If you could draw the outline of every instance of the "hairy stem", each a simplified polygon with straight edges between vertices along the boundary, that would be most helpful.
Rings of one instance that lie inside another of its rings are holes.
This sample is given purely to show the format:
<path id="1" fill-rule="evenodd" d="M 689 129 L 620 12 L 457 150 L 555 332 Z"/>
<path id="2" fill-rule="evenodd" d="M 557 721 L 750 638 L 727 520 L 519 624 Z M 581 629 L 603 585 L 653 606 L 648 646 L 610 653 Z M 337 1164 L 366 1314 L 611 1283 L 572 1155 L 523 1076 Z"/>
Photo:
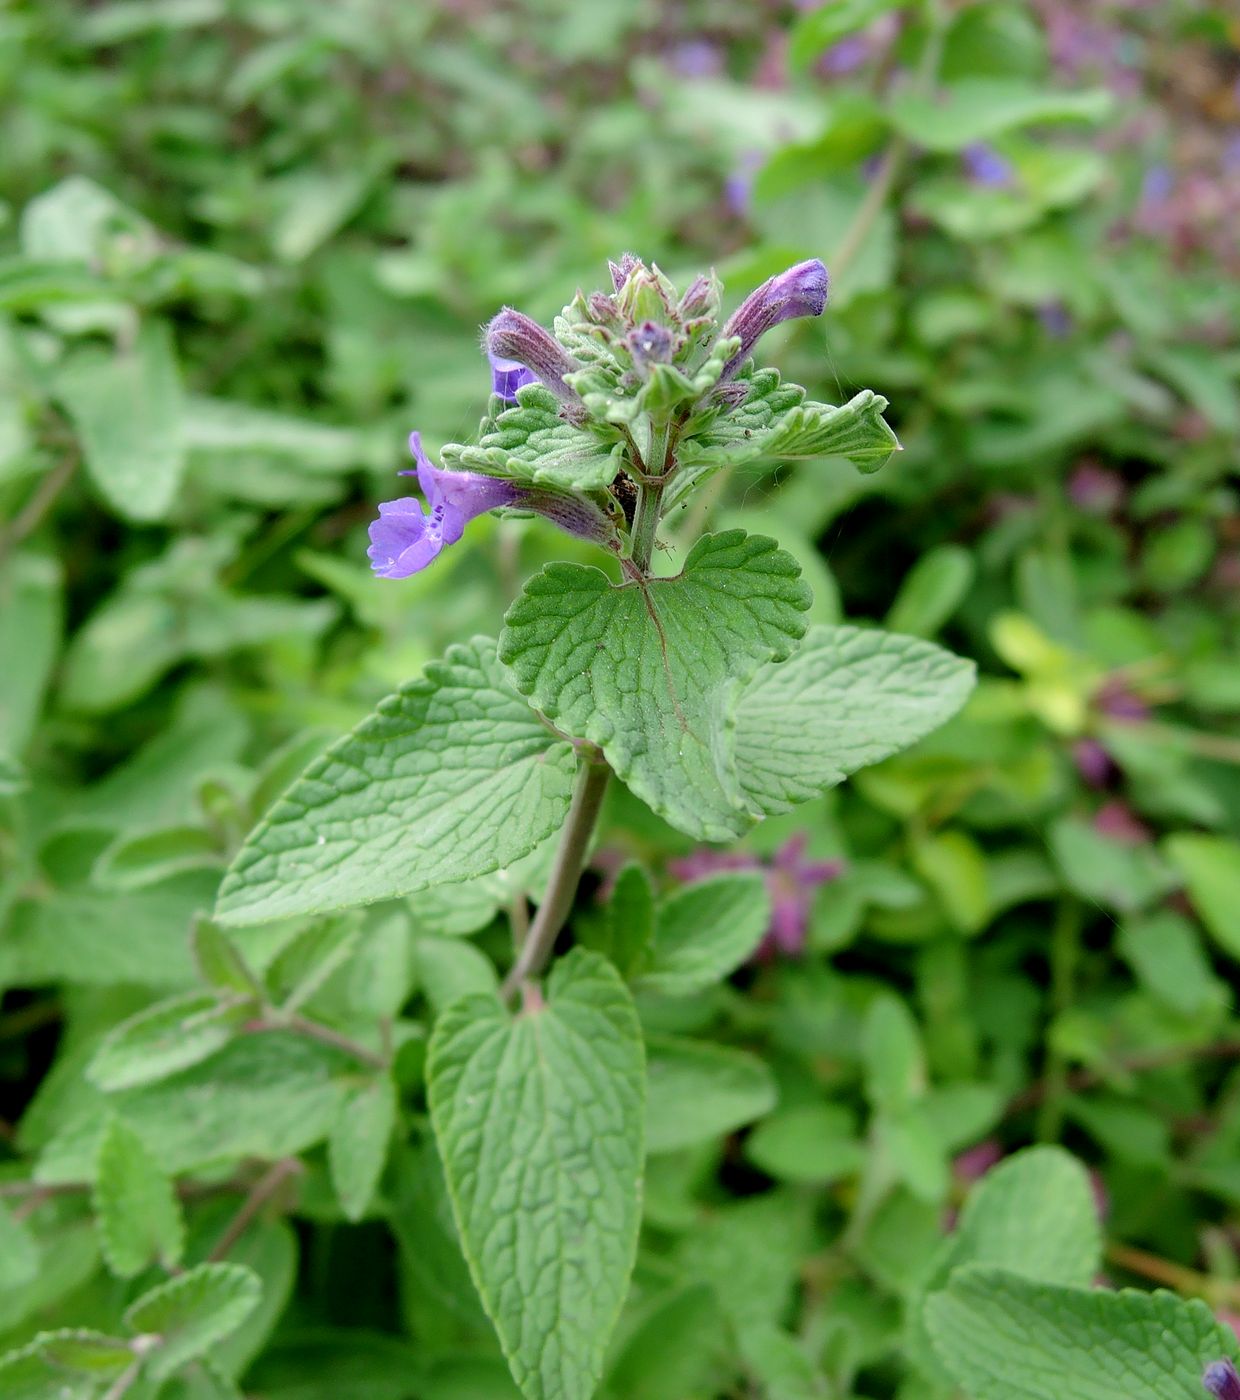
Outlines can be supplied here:
<path id="1" fill-rule="evenodd" d="M 263 1207 L 279 1190 L 285 1181 L 301 1174 L 304 1169 L 299 1159 L 290 1157 L 278 1161 L 261 1177 L 255 1182 L 248 1195 L 223 1231 L 217 1243 L 208 1256 L 208 1262 L 219 1262 L 225 1258 L 241 1237 Z"/>
<path id="2" fill-rule="evenodd" d="M 55 467 L 46 474 L 23 508 L 0 534 L 0 563 L 38 526 L 75 473 L 79 460 L 77 452 L 73 450 Z"/>
<path id="3" fill-rule="evenodd" d="M 633 525 L 631 534 L 632 546 L 631 558 L 634 565 L 643 575 L 648 573 L 655 543 L 655 537 L 660 518 L 663 488 L 661 484 L 639 485 Z"/>
<path id="4" fill-rule="evenodd" d="M 611 771 L 596 749 L 578 751 L 578 768 L 570 809 L 563 829 L 545 895 L 501 990 L 501 995 L 506 999 L 542 970 L 550 956 L 556 939 L 572 906 L 589 844 L 595 827 Z"/>
<path id="5" fill-rule="evenodd" d="M 309 1018 L 298 1015 L 285 1015 L 276 1010 L 268 1014 L 248 1022 L 243 1028 L 245 1032 L 254 1034 L 277 1031 L 285 1031 L 311 1039 L 339 1050 L 371 1068 L 382 1070 L 389 1068 L 385 1057 L 347 1036 Z"/>

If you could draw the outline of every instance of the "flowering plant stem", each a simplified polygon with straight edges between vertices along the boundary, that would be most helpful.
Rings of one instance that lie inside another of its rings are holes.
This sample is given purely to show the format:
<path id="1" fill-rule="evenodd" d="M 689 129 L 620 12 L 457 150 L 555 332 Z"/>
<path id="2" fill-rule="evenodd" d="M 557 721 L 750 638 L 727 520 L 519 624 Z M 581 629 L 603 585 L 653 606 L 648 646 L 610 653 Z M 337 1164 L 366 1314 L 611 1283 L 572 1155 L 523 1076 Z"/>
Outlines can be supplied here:
<path id="1" fill-rule="evenodd" d="M 539 974 L 549 958 L 556 939 L 572 906 L 587 851 L 597 820 L 611 771 L 593 745 L 578 747 L 576 779 L 570 806 L 545 894 L 512 968 L 501 987 L 501 995 L 506 999 L 526 982 Z"/>

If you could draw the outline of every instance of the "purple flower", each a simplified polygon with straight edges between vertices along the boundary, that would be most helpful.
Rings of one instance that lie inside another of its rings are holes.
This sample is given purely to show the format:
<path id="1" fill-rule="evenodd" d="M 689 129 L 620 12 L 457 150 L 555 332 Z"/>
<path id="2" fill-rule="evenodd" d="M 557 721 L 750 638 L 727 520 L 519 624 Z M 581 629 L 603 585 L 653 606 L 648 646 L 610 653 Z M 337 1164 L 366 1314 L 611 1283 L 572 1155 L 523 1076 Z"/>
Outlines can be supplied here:
<path id="1" fill-rule="evenodd" d="M 800 263 L 770 279 L 752 293 L 733 314 L 721 332 L 724 338 L 739 336 L 742 344 L 725 366 L 721 378 L 726 382 L 749 355 L 755 343 L 766 331 L 787 320 L 802 317 L 816 317 L 823 312 L 827 300 L 829 279 L 825 265 L 817 258 Z"/>
<path id="2" fill-rule="evenodd" d="M 1078 772 L 1083 780 L 1091 787 L 1098 789 L 1106 787 L 1117 775 L 1117 768 L 1107 749 L 1098 740 L 1091 738 L 1083 738 L 1072 744 L 1072 757 Z"/>
<path id="3" fill-rule="evenodd" d="M 839 877 L 845 867 L 842 860 L 808 861 L 803 858 L 808 837 L 802 832 L 791 836 L 768 861 L 743 852 L 721 852 L 703 849 L 669 862 L 669 871 L 679 879 L 691 881 L 724 871 L 753 870 L 763 871 L 771 903 L 771 919 L 766 933 L 754 956 L 764 962 L 779 954 L 795 956 L 803 952 L 814 898 L 819 887 Z"/>
<path id="4" fill-rule="evenodd" d="M 413 432 L 408 443 L 416 461 L 419 486 L 430 509 L 424 513 L 421 503 L 411 496 L 379 504 L 379 518 L 371 524 L 368 554 L 376 574 L 383 578 L 405 578 L 427 566 L 447 546 L 461 539 L 467 521 L 496 507 L 513 504 L 520 492 L 512 483 L 480 474 L 450 472 L 435 467 L 422 449 L 420 434 Z"/>
<path id="5" fill-rule="evenodd" d="M 485 333 L 484 342 L 488 356 L 525 366 L 549 389 L 566 404 L 580 405 L 579 396 L 564 382 L 564 376 L 581 368 L 546 329 L 524 314 L 511 308 L 503 308 L 490 322 Z"/>
<path id="6" fill-rule="evenodd" d="M 516 404 L 516 389 L 537 380 L 535 373 L 518 361 L 502 357 L 488 351 L 488 357 L 492 373 L 492 391 L 509 404 Z"/>
<path id="7" fill-rule="evenodd" d="M 977 184 L 995 188 L 1010 187 L 1016 178 L 1011 163 L 991 146 L 981 142 L 968 145 L 961 153 L 961 159 L 970 179 Z"/>
<path id="8" fill-rule="evenodd" d="M 1207 1366 L 1202 1376 L 1202 1385 L 1218 1400 L 1240 1400 L 1240 1377 L 1233 1363 L 1227 1359 L 1222 1359 Z"/>
<path id="9" fill-rule="evenodd" d="M 747 217 L 751 213 L 753 187 L 757 175 L 767 159 L 760 150 L 748 149 L 741 154 L 738 164 L 727 178 L 724 187 L 724 199 L 729 211 L 739 218 Z"/>
<path id="10" fill-rule="evenodd" d="M 1037 312 L 1038 317 L 1046 333 L 1054 339 L 1064 339 L 1071 333 L 1073 326 L 1072 316 L 1062 302 L 1051 300 L 1040 305 Z"/>
<path id="11" fill-rule="evenodd" d="M 428 566 L 446 546 L 459 542 L 468 521 L 497 507 L 516 506 L 537 512 L 569 532 L 606 546 L 615 533 L 603 512 L 588 499 L 527 487 L 482 474 L 450 471 L 435 467 L 423 450 L 419 433 L 413 432 L 408 442 L 417 464 L 416 472 L 405 471 L 401 475 L 416 475 L 429 510 L 412 496 L 379 504 L 379 518 L 371 524 L 368 554 L 374 571 L 380 578 L 405 578 Z"/>

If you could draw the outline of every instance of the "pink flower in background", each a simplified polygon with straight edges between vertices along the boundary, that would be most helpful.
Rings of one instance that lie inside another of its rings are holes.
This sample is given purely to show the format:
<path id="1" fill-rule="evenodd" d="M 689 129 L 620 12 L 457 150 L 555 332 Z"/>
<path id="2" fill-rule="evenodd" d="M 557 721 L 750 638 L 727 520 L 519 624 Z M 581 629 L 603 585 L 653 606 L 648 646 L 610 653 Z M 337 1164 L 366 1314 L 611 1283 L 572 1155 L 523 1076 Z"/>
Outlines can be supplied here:
<path id="1" fill-rule="evenodd" d="M 839 877 L 845 867 L 843 860 L 805 860 L 807 835 L 802 831 L 789 838 L 770 858 L 764 859 L 748 853 L 702 849 L 668 863 L 668 870 L 679 879 L 686 881 L 698 880 L 722 871 L 755 870 L 764 872 L 771 901 L 771 920 L 766 934 L 755 955 L 758 960 L 769 960 L 777 955 L 798 956 L 804 951 L 810 916 L 817 889 Z"/>
<path id="2" fill-rule="evenodd" d="M 1123 845 L 1137 846 L 1146 844 L 1152 840 L 1153 834 L 1126 803 L 1116 799 L 1104 804 L 1095 814 L 1093 820 L 1094 829 L 1100 834 Z"/>

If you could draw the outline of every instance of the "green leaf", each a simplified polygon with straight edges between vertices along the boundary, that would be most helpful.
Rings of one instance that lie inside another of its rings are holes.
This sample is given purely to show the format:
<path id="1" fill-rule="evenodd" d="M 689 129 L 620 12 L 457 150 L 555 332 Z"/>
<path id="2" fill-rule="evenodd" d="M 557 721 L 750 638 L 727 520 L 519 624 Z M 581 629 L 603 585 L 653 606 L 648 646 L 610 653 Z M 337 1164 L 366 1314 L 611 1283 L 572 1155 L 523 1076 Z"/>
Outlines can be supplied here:
<path id="1" fill-rule="evenodd" d="M 229 937 L 216 924 L 205 918 L 195 919 L 191 940 L 195 963 L 203 980 L 219 994 L 230 997 L 261 998 L 264 990 Z"/>
<path id="2" fill-rule="evenodd" d="M 78 350 L 57 377 L 58 393 L 81 437 L 87 471 L 109 505 L 127 519 L 141 523 L 165 518 L 175 498 L 186 460 L 181 427 L 181 383 L 171 332 L 162 321 L 145 325 L 132 346 L 110 354 L 93 349 Z"/>
<path id="3" fill-rule="evenodd" d="M 332 1182 L 347 1220 L 356 1221 L 362 1218 L 373 1195 L 385 1162 L 396 1117 L 396 1094 L 391 1079 L 382 1076 L 365 1085 L 345 1098 L 328 1140 L 328 1162 Z"/>
<path id="4" fill-rule="evenodd" d="M 905 577 L 885 620 L 885 627 L 891 632 L 927 638 L 933 636 L 956 611 L 971 587 L 975 574 L 974 556 L 962 546 L 949 544 L 940 546 L 925 553 Z"/>
<path id="5" fill-rule="evenodd" d="M 446 444 L 441 455 L 445 466 L 496 475 L 527 484 L 576 491 L 600 490 L 609 486 L 620 470 L 623 445 L 618 436 L 611 440 L 602 440 L 594 433 L 571 424 L 560 416 L 560 401 L 541 384 L 530 384 L 517 391 L 518 404 L 483 422 L 477 445 Z"/>
<path id="6" fill-rule="evenodd" d="M 865 1017 L 862 1036 L 862 1049 L 867 1097 L 876 1108 L 897 1111 L 904 1109 L 921 1096 L 925 1088 L 925 1061 L 917 1025 L 903 1000 L 893 993 L 883 992 L 873 1000 Z"/>
<path id="7" fill-rule="evenodd" d="M 747 1369 L 758 1383 L 765 1400 L 829 1400 L 832 1391 L 825 1376 L 817 1368 L 798 1339 L 772 1323 L 759 1321 L 739 1327 L 738 1337 L 741 1353 Z"/>
<path id="8" fill-rule="evenodd" d="M 494 964 L 474 943 L 455 938 L 424 937 L 416 940 L 413 949 L 413 959 L 417 982 L 436 1015 L 461 997 L 479 995 L 494 995 L 499 984 Z"/>
<path id="9" fill-rule="evenodd" d="M 1234 958 L 1240 958 L 1240 843 L 1225 837 L 1192 833 L 1178 833 L 1167 838 L 1166 849 L 1170 859 L 1183 876 L 1192 902 L 1207 930 L 1223 950 Z"/>
<path id="10" fill-rule="evenodd" d="M 95 1379 L 82 1376 L 73 1376 L 51 1367 L 39 1353 L 36 1342 L 0 1357 L 0 1391 L 7 1400 L 98 1400 L 99 1390 Z"/>
<path id="11" fill-rule="evenodd" d="M 87 1068 L 87 1077 L 100 1088 L 110 1092 L 160 1080 L 208 1058 L 231 1040 L 244 1013 L 231 1003 L 222 1003 L 215 994 L 194 992 L 156 1003 L 115 1026 L 105 1037 Z"/>
<path id="12" fill-rule="evenodd" d="M 1125 844 L 1096 830 L 1091 824 L 1081 818 L 1067 816 L 1053 823 L 1048 832 L 1050 849 L 1065 881 L 1071 889 L 1103 907 L 1126 913 L 1148 906 L 1175 886 L 1175 876 L 1152 846 Z"/>
<path id="13" fill-rule="evenodd" d="M 673 1151 L 719 1137 L 767 1114 L 774 1106 L 777 1094 L 774 1078 L 764 1063 L 748 1053 L 728 1047 L 669 1036 L 650 1036 L 647 1040 L 647 1147 L 651 1154 Z"/>
<path id="14" fill-rule="evenodd" d="M 769 925 L 771 905 L 764 878 L 756 872 L 728 872 L 690 884 L 667 897 L 658 907 L 651 961 L 640 977 L 640 988 L 671 996 L 684 996 L 700 990 L 729 975 L 751 956 Z"/>
<path id="15" fill-rule="evenodd" d="M 247 1157 L 271 1160 L 301 1152 L 326 1137 L 339 1112 L 345 1067 L 355 1071 L 356 1066 L 336 1051 L 291 1033 L 272 1032 L 239 1037 L 209 1058 L 164 1080 L 114 1093 L 110 1105 L 146 1142 L 162 1168 L 170 1174 Z M 97 1101 L 91 1100 L 77 1116 L 60 1126 L 44 1147 L 36 1167 L 36 1179 L 48 1183 L 92 1180 L 102 1125 Z"/>
<path id="16" fill-rule="evenodd" d="M 835 785 L 854 772 L 906 748 L 942 724 L 960 708 L 974 686 L 974 663 L 954 656 L 931 643 L 884 632 L 847 627 L 814 626 L 788 663 L 763 669 L 743 692 L 737 707 L 736 763 L 745 792 L 768 814 L 782 813 Z"/>
<path id="17" fill-rule="evenodd" d="M 889 107 L 892 123 L 899 132 L 930 151 L 952 152 L 1019 127 L 1050 122 L 1075 121 L 1095 122 L 1105 117 L 1113 105 L 1110 95 L 1102 90 L 1068 92 L 1047 90 L 1044 86 L 1015 79 L 968 78 L 946 85 L 927 97 L 909 90 L 895 96 Z"/>
<path id="18" fill-rule="evenodd" d="M 38 722 L 46 686 L 59 649 L 62 626 L 62 584 L 60 567 L 52 558 L 31 554 L 17 554 L 0 571 L 0 656 L 22 657 L 22 664 L 0 669 L 0 752 L 17 757 L 23 752 Z"/>
<path id="19" fill-rule="evenodd" d="M 1147 915 L 1126 920 L 1121 930 L 1117 949 L 1132 968 L 1148 994 L 1181 1016 L 1202 1018 L 1220 1009 L 1230 1000 L 1227 988 L 1213 973 L 1197 927 L 1182 915 L 1170 909 L 1159 909 Z"/>
<path id="20" fill-rule="evenodd" d="M 763 814 L 741 788 L 731 761 L 731 709 L 738 683 L 750 678 L 763 661 L 784 659 L 804 630 L 810 596 L 794 561 L 768 538 L 731 531 L 698 540 L 678 577 L 612 585 L 602 570 L 556 562 L 531 579 L 506 616 L 499 652 L 521 693 L 565 731 L 600 744 L 610 764 L 634 793 L 678 828 L 697 838 L 723 840 L 742 833 Z"/>
<path id="21" fill-rule="evenodd" d="M 433 884 L 463 880 L 506 867 L 530 851 L 560 826 L 569 804 L 573 774 L 572 750 L 553 736 L 507 683 L 488 639 L 451 647 L 444 660 L 428 665 L 425 677 L 407 684 L 311 766 L 248 837 L 221 886 L 215 917 L 225 924 L 261 922 L 295 913 L 317 912 L 409 894 Z"/>
<path id="22" fill-rule="evenodd" d="M 624 866 L 616 878 L 610 899 L 594 920 L 579 919 L 578 941 L 604 954 L 627 979 L 636 976 L 647 966 L 654 935 L 656 913 L 654 892 L 649 876 L 639 864 L 631 862 Z"/>
<path id="23" fill-rule="evenodd" d="M 1217 1322 L 1201 1300 L 1186 1301 L 1166 1292 L 1057 1287 L 994 1269 L 971 1267 L 956 1273 L 948 1289 L 928 1300 L 927 1319 L 937 1353 L 957 1384 L 974 1400 L 1132 1400 L 1138 1395 L 1160 1400 L 1202 1400 L 1201 1373 L 1209 1362 L 1236 1355 L 1236 1336 Z"/>
<path id="24" fill-rule="evenodd" d="M 745 1156 L 773 1179 L 786 1182 L 825 1185 L 858 1174 L 866 1160 L 866 1149 L 858 1137 L 856 1118 L 851 1110 L 839 1104 L 805 1104 L 778 1111 L 762 1121 L 745 1140 Z"/>
<path id="25" fill-rule="evenodd" d="M 89 1329 L 60 1329 L 55 1331 L 39 1333 L 30 1347 L 50 1366 L 61 1372 L 89 1378 L 100 1384 L 116 1379 L 134 1365 L 135 1353 L 129 1342 Z"/>
<path id="26" fill-rule="evenodd" d="M 545 1003 L 536 995 L 515 1020 L 491 997 L 468 997 L 451 1006 L 436 1023 L 428 1059 L 429 1103 L 456 1219 L 472 1275 L 498 1334 L 515 1379 L 529 1400 L 588 1400 L 601 1374 L 605 1348 L 624 1299 L 636 1252 L 642 1155 L 643 1065 L 641 1034 L 632 1000 L 615 970 L 599 955 L 577 949 L 555 964 L 547 983 Z"/>
<path id="27" fill-rule="evenodd" d="M 1018 1152 L 989 1171 L 970 1192 L 955 1232 L 941 1246 L 909 1313 L 909 1333 L 918 1365 L 947 1380 L 932 1344 L 926 1304 L 953 1278 L 956 1269 L 974 1265 L 1000 1268 L 1041 1282 L 1085 1287 L 1100 1267 L 1102 1239 L 1096 1204 L 1087 1172 L 1078 1160 L 1058 1147 L 1034 1147 Z"/>
<path id="28" fill-rule="evenodd" d="M 18 1290 L 34 1278 L 40 1268 L 40 1250 L 35 1238 L 24 1221 L 16 1219 L 6 1204 L 0 1200 L 0 1291 Z"/>
<path id="29" fill-rule="evenodd" d="M 868 26 L 875 20 L 891 10 L 900 7 L 901 0 L 830 0 L 798 18 L 793 27 L 789 43 L 789 63 L 804 68 L 839 40 Z"/>
<path id="30" fill-rule="evenodd" d="M 212 1347 L 236 1330 L 258 1305 L 261 1294 L 260 1280 L 250 1269 L 234 1264 L 208 1262 L 172 1279 L 141 1296 L 125 1312 L 125 1322 L 136 1334 L 160 1338 L 148 1361 L 148 1368 L 154 1379 L 163 1380 L 187 1362 L 209 1354 Z"/>
<path id="31" fill-rule="evenodd" d="M 172 1182 L 153 1159 L 139 1135 L 120 1119 L 113 1117 L 106 1126 L 98 1151 L 93 1199 L 104 1257 L 111 1271 L 121 1278 L 133 1278 L 155 1261 L 170 1269 L 179 1264 L 185 1241 L 184 1221 Z"/>
<path id="32" fill-rule="evenodd" d="M 754 375 L 755 402 L 746 401 L 737 411 L 719 419 L 698 439 L 688 441 L 680 451 L 681 466 L 669 492 L 669 503 L 674 503 L 720 468 L 761 460 L 791 460 L 841 456 L 865 473 L 876 472 L 899 447 L 898 439 L 882 417 L 888 400 L 865 389 L 839 407 L 811 401 L 782 404 L 783 395 L 804 396 L 799 386 L 783 385 L 769 391 L 764 371 Z"/>

